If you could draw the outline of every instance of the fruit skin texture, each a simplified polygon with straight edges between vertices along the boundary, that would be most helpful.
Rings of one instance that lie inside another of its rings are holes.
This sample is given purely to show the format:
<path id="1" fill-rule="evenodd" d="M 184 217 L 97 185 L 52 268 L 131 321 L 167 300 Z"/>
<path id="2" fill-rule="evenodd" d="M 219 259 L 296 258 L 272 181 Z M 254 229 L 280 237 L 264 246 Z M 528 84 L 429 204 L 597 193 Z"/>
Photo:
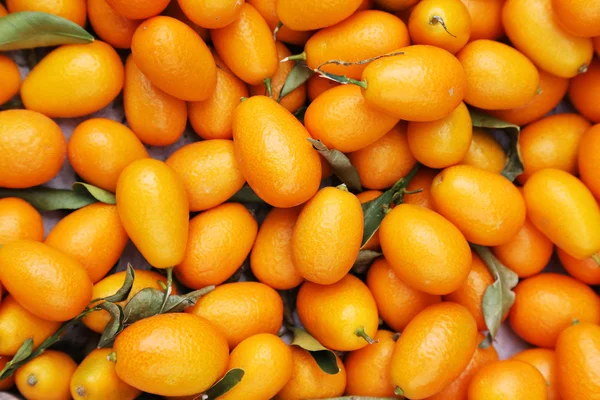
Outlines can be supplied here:
<path id="1" fill-rule="evenodd" d="M 524 172 L 516 178 L 523 185 L 531 175 L 539 170 L 546 168 L 553 168 L 562 170 L 574 175 L 577 173 L 577 159 L 579 146 L 582 136 L 591 126 L 587 120 L 579 115 L 566 113 L 549 116 L 541 119 L 529 125 L 522 130 L 519 137 L 519 148 L 524 167 Z"/>
<path id="2" fill-rule="evenodd" d="M 578 167 L 581 179 L 596 198 L 600 200 L 600 178 L 597 173 L 597 166 L 600 161 L 600 124 L 596 124 L 585 132 L 581 138 L 578 155 Z"/>
<path id="3" fill-rule="evenodd" d="M 147 20 L 138 27 L 133 37 L 131 46 L 133 59 L 140 70 L 156 86 L 168 94 L 182 100 L 191 101 L 199 101 L 207 99 L 212 93 L 216 85 L 216 67 L 213 57 L 205 43 L 195 31 L 184 23 L 171 17 L 159 16 Z"/>
<path id="4" fill-rule="evenodd" d="M 361 93 L 361 89 L 354 85 L 342 85 L 328 90 L 320 95 L 316 100 L 311 103 L 306 111 L 304 123 L 313 138 L 320 140 L 330 149 L 336 149 L 343 152 L 352 152 L 362 149 L 380 139 L 398 123 L 398 118 L 387 115 L 370 107 Z"/>
<path id="5" fill-rule="evenodd" d="M 51 118 L 74 118 L 84 116 L 100 110 L 112 102 L 122 89 L 124 78 L 124 70 L 122 62 L 119 56 L 111 46 L 103 42 L 97 40 L 92 43 L 79 45 L 63 45 L 54 50 L 40 61 L 23 81 L 21 88 L 21 98 L 26 108 L 30 110 L 37 111 Z"/>
<path id="6" fill-rule="evenodd" d="M 101 118 L 93 118 L 83 122 L 76 127 L 69 140 L 67 150 L 69 161 L 76 173 L 87 182 L 111 192 L 115 193 L 118 177 L 124 168 L 135 160 L 149 157 L 147 150 L 131 129 L 120 123 L 112 120 Z"/>
<path id="7" fill-rule="evenodd" d="M 406 25 L 397 17 L 392 14 L 376 10 L 358 11 L 350 17 L 337 24 L 319 31 L 308 40 L 305 46 L 306 60 L 308 66 L 313 69 L 331 60 L 340 60 L 350 62 L 356 62 L 365 60 L 388 53 L 400 48 L 410 45 L 410 39 Z M 363 71 L 368 64 L 345 66 L 333 64 L 322 65 L 321 70 L 332 74 L 343 75 L 355 79 L 360 79 Z"/>
<path id="8" fill-rule="evenodd" d="M 444 301 L 450 301 L 464 306 L 471 314 L 475 320 L 479 331 L 487 330 L 487 326 L 484 318 L 482 306 L 483 298 L 486 290 L 495 280 L 484 263 L 477 254 L 473 253 L 471 270 L 467 278 L 461 286 L 455 291 L 444 296 Z"/>
<path id="9" fill-rule="evenodd" d="M 86 6 L 82 0 L 6 0 L 6 6 L 10 13 L 29 11 L 43 12 L 59 16 L 69 20 L 85 28 L 86 20 Z"/>
<path id="10" fill-rule="evenodd" d="M 328 1 L 312 0 L 298 2 L 294 0 L 277 0 L 276 5 L 277 14 L 283 25 L 295 30 L 300 31 L 314 30 L 334 25 L 344 20 L 352 15 L 358 8 L 361 4 L 363 0 L 326 0 Z"/>
<path id="11" fill-rule="evenodd" d="M 45 241 L 47 245 L 60 251 L 74 258 L 85 268 L 90 279 L 94 283 L 103 278 L 118 261 L 129 239 L 121 223 L 116 206 L 102 203 L 94 203 L 73 212 L 62 219 L 57 224 L 50 232 Z"/>
<path id="12" fill-rule="evenodd" d="M 390 368 L 393 384 L 403 390 L 405 396 L 412 399 L 423 399 L 438 393 L 458 377 L 466 368 L 475 352 L 478 343 L 477 327 L 475 321 L 467 309 L 460 305 L 449 302 L 445 302 L 428 307 L 414 318 L 405 329 L 396 343 L 391 362 Z M 437 349 L 432 353 L 432 348 Z"/>
<path id="13" fill-rule="evenodd" d="M 410 15 L 408 26 L 412 40 L 416 44 L 423 44 L 436 46 L 444 49 L 453 54 L 457 53 L 469 40 L 471 33 L 471 18 L 468 8 L 459 0 L 423 0 L 416 5 Z M 442 25 L 436 18 L 441 18 L 445 27 L 445 29 Z"/>
<path id="14" fill-rule="evenodd" d="M 509 317 L 512 328 L 521 338 L 539 347 L 553 348 L 561 332 L 576 320 L 598 324 L 600 323 L 600 297 L 588 286 L 568 276 L 551 273 L 544 273 L 521 281 L 514 290 L 516 294 L 516 300 L 513 306 Z"/>
<path id="15" fill-rule="evenodd" d="M 110 399 L 119 400 L 132 400 L 138 397 L 141 393 L 141 391 L 130 386 L 120 380 L 115 371 L 115 363 L 108 359 L 109 355 L 113 352 L 112 348 L 94 349 L 81 363 L 77 368 L 71 378 L 70 387 L 71 396 L 77 400 L 81 399 L 98 400 Z"/>
<path id="16" fill-rule="evenodd" d="M 15 383 L 20 393 L 26 398 L 32 400 L 66 400 L 70 399 L 70 380 L 78 365 L 66 354 L 62 352 L 47 349 L 44 353 L 34 359 L 18 369 L 15 374 Z M 33 380 L 35 384 L 29 384 Z"/>
<path id="17" fill-rule="evenodd" d="M 443 217 L 435 212 L 415 205 L 401 204 L 388 213 L 381 224 L 379 231 L 382 250 L 392 269 L 403 282 L 417 290 L 434 295 L 441 295 L 450 293 L 458 289 L 466 279 L 471 268 L 471 252 L 468 244 L 463 235 L 456 227 Z"/>
<path id="18" fill-rule="evenodd" d="M 580 114 L 596 123 L 600 123 L 600 106 L 598 103 L 598 92 L 600 89 L 600 62 L 596 58 L 590 65 L 586 73 L 578 75 L 571 80 L 569 91 L 569 98 L 574 106 Z"/>
<path id="19" fill-rule="evenodd" d="M 252 250 L 250 265 L 254 276 L 261 282 L 277 290 L 288 290 L 298 286 L 304 279 L 295 268 L 292 255 L 292 238 L 293 230 L 301 210 L 301 207 L 287 209 L 274 208 L 270 211 L 261 225 Z"/>
<path id="20" fill-rule="evenodd" d="M 525 278 L 536 274 L 542 271 L 551 259 L 553 253 L 554 247 L 553 243 L 533 225 L 529 219 L 526 219 L 525 223 L 519 232 L 508 242 L 492 248 L 493 253 L 503 264 L 516 273 L 521 278 Z"/>
<path id="21" fill-rule="evenodd" d="M 234 152 L 234 146 L 232 140 L 221 140 L 215 139 L 192 143 L 184 146 L 170 155 L 166 162 L 182 179 L 188 195 L 190 211 L 202 211 L 219 205 L 227 200 L 243 187 L 245 180 L 238 167 Z"/>
<path id="22" fill-rule="evenodd" d="M 357 199 L 360 201 L 361 205 L 365 203 L 375 199 L 383 194 L 383 191 L 373 190 L 367 190 L 360 193 L 356 194 Z M 373 235 L 360 249 L 367 250 L 379 250 L 380 248 L 379 231 L 377 230 Z"/>
<path id="23" fill-rule="evenodd" d="M 231 350 L 243 340 L 251 336 L 261 333 L 277 334 L 282 324 L 283 316 L 283 303 L 278 293 L 266 285 L 256 282 L 236 282 L 219 286 L 214 290 L 200 299 L 193 308 L 185 311 L 207 319 L 223 333 L 227 340 Z"/>
<path id="24" fill-rule="evenodd" d="M 422 167 L 419 170 L 411 181 L 407 188 L 408 191 L 412 191 L 421 189 L 421 192 L 413 194 L 405 194 L 403 203 L 416 205 L 436 211 L 434 206 L 431 194 L 431 185 L 435 177 L 438 173 L 438 171 L 431 169 Z"/>
<path id="25" fill-rule="evenodd" d="M 339 357 L 335 354 L 336 360 L 340 370 L 337 374 L 332 375 L 323 372 L 308 351 L 296 346 L 291 346 L 293 361 L 293 368 L 292 377 L 275 397 L 276 400 L 301 400 L 310 398 L 327 397 L 334 397 L 341 396 L 344 392 L 347 380 L 345 367 Z"/>
<path id="26" fill-rule="evenodd" d="M 150 159 L 142 159 L 134 162 L 124 169 L 119 178 L 116 191 L 117 207 L 123 226 L 131 239 L 149 263 L 156 268 L 168 268 L 177 265 L 183 260 L 188 237 L 189 207 L 187 196 L 183 182 L 171 168 L 161 161 Z"/>
<path id="27" fill-rule="evenodd" d="M 524 187 L 523 192 L 527 208 L 528 217 L 536 227 L 549 238 L 552 242 L 575 258 L 579 259 L 588 258 L 600 250 L 600 232 L 597 228 L 600 223 L 600 209 L 592 194 L 582 182 L 570 174 L 560 170 L 548 168 L 537 172 L 530 177 Z"/>
<path id="28" fill-rule="evenodd" d="M 128 124 L 143 143 L 154 146 L 165 146 L 173 144 L 183 135 L 187 122 L 187 107 L 186 102 L 168 94 L 152 84 L 148 78 L 139 69 L 131 55 L 126 61 L 125 72 L 125 82 L 123 96 L 125 114 Z M 151 114 L 153 118 L 147 118 Z"/>
<path id="29" fill-rule="evenodd" d="M 247 0 L 247 2 L 253 6 L 260 13 L 267 23 L 271 31 L 274 31 L 280 21 L 277 15 L 276 6 L 277 0 Z M 295 31 L 286 26 L 282 26 L 277 33 L 277 40 L 281 40 L 283 42 L 300 46 L 304 45 L 314 32 L 312 31 Z"/>
<path id="30" fill-rule="evenodd" d="M 129 19 L 118 14 L 107 2 L 107 0 L 87 0 L 87 4 L 88 16 L 95 33 L 104 41 L 116 48 L 127 49 L 131 47 L 131 41 L 135 31 L 142 21 Z"/>
<path id="31" fill-rule="evenodd" d="M 332 88 L 341 85 L 338 83 L 328 79 L 324 79 L 317 75 L 313 75 L 307 82 L 307 92 L 308 98 L 310 102 L 314 101 L 319 95 L 328 90 Z"/>
<path id="32" fill-rule="evenodd" d="M 437 394 L 427 398 L 427 400 L 466 400 L 469 385 L 473 377 L 481 368 L 490 363 L 498 361 L 499 357 L 498 354 L 493 346 L 483 349 L 478 346 L 476 349 L 474 354 L 466 368 L 456 379 Z M 481 343 L 484 339 L 484 337 L 481 333 L 477 333 L 477 343 Z"/>
<path id="33" fill-rule="evenodd" d="M 5 103 L 18 93 L 21 85 L 21 77 L 19 69 L 16 63 L 10 58 L 4 55 L 0 55 L 0 74 L 3 78 L 3 84 L 0 90 L 0 105 Z"/>
<path id="34" fill-rule="evenodd" d="M 591 324 L 582 322 L 566 329 L 559 337 L 556 348 L 556 355 L 558 370 L 558 378 L 559 392 L 563 399 L 583 399 L 596 400 L 600 399 L 600 380 L 597 373 L 600 362 L 600 327 L 596 324 Z"/>
<path id="35" fill-rule="evenodd" d="M 413 155 L 419 162 L 431 168 L 444 168 L 459 163 L 465 156 L 469 150 L 472 139 L 472 123 L 468 108 L 463 102 L 458 107 L 447 116 L 439 120 L 430 122 L 408 122 L 408 144 Z"/>
<path id="36" fill-rule="evenodd" d="M 129 300 L 135 296 L 141 290 L 147 288 L 162 289 L 158 282 L 160 281 L 166 284 L 167 280 L 165 276 L 155 272 L 146 270 L 135 270 L 135 276 L 130 293 L 126 300 L 118 303 L 121 307 L 125 307 Z M 116 293 L 123 285 L 127 273 L 123 271 L 108 276 L 96 283 L 93 289 L 93 298 L 96 299 L 106 297 Z M 100 310 L 91 313 L 83 318 L 83 323 L 91 330 L 97 333 L 102 333 L 109 322 L 111 318 L 109 313 L 104 310 Z M 172 293 L 177 294 L 177 290 L 173 286 Z"/>
<path id="37" fill-rule="evenodd" d="M 129 19 L 145 19 L 160 14 L 167 6 L 170 0 L 155 0 L 151 2 L 143 0 L 106 0 L 109 5 L 118 13 Z"/>
<path id="38" fill-rule="evenodd" d="M 591 257 L 581 260 L 576 259 L 561 249 L 556 249 L 561 263 L 567 272 L 576 279 L 589 285 L 600 285 L 600 270 L 597 264 Z"/>
<path id="39" fill-rule="evenodd" d="M 525 362 L 517 360 L 503 360 L 491 363 L 485 366 L 475 374 L 469 387 L 468 396 L 469 400 L 501 400 L 505 399 L 520 400 L 547 400 L 547 387 L 543 375 L 533 366 Z"/>
<path id="40" fill-rule="evenodd" d="M 512 123 L 521 126 L 531 123 L 543 117 L 555 108 L 566 95 L 569 84 L 569 80 L 561 77 L 555 76 L 543 70 L 538 70 L 540 78 L 539 89 L 533 99 L 524 106 L 505 110 L 488 110 L 489 114 L 504 121 Z"/>
<path id="41" fill-rule="evenodd" d="M 118 335 L 113 347 L 117 355 L 116 372 L 119 378 L 129 385 L 146 392 L 167 396 L 182 396 L 200 393 L 212 386 L 225 372 L 229 358 L 227 343 L 223 335 L 211 324 L 206 320 L 193 315 L 182 313 L 157 315 L 135 322 Z"/>
<path id="42" fill-rule="evenodd" d="M 407 124 L 399 123 L 386 134 L 373 143 L 355 152 L 348 154 L 351 163 L 357 168 L 360 178 L 361 183 L 364 187 L 372 189 L 385 189 L 390 187 L 400 179 L 408 174 L 417 161 L 411 152 L 407 136 Z"/>
<path id="43" fill-rule="evenodd" d="M 434 180 L 431 191 L 437 211 L 455 225 L 464 235 L 468 241 L 485 246 L 496 246 L 507 242 L 517 234 L 524 224 L 525 220 L 525 203 L 518 189 L 507 179 L 501 175 L 466 165 L 458 165 L 443 170 Z"/>
<path id="44" fill-rule="evenodd" d="M 557 19 L 561 27 L 571 34 L 580 37 L 590 37 L 600 36 L 600 26 L 597 24 L 600 19 L 600 6 L 593 1 L 583 0 L 552 0 L 552 6 Z"/>
<path id="45" fill-rule="evenodd" d="M 558 375 L 556 357 L 554 351 L 547 349 L 536 348 L 525 350 L 512 356 L 512 359 L 523 361 L 535 367 L 543 376 L 547 383 L 548 396 L 546 400 L 559 400 L 560 396 L 558 393 Z"/>
<path id="46" fill-rule="evenodd" d="M 43 221 L 41 215 L 35 208 L 25 201 L 19 198 L 9 198 L 0 199 L 0 246 L 18 240 L 26 239 L 43 242 L 44 232 Z"/>
<path id="47" fill-rule="evenodd" d="M 66 321 L 78 315 L 92 299 L 92 283 L 82 265 L 72 257 L 41 243 L 27 240 L 21 240 L 4 245 L 0 250 L 0 279 L 3 285 L 25 309 L 39 317 L 54 321 Z"/>
<path id="48" fill-rule="evenodd" d="M 471 143 L 468 151 L 464 158 L 461 160 L 460 164 L 469 165 L 492 172 L 500 174 L 504 168 L 507 158 L 503 148 L 489 132 L 482 128 L 475 128 L 474 126 L 473 130 Z"/>
<path id="49" fill-rule="evenodd" d="M 235 155 L 240 169 L 248 183 L 260 198 L 274 207 L 287 208 L 296 206 L 305 202 L 313 196 L 319 188 L 321 176 L 321 163 L 317 152 L 307 140 L 310 136 L 308 132 L 296 118 L 273 100 L 263 96 L 254 96 L 239 105 L 234 112 L 233 131 Z"/>
<path id="50" fill-rule="evenodd" d="M 366 334 L 372 337 L 376 334 L 378 325 L 378 315 L 376 303 L 371 293 L 366 285 L 353 275 L 348 274 L 342 280 L 330 285 L 321 285 L 310 282 L 303 283 L 298 293 L 297 302 L 297 313 L 304 327 L 324 346 L 333 350 L 342 351 L 352 351 L 368 346 L 367 342 L 356 334 L 357 329 L 362 328 Z"/>
<path id="51" fill-rule="evenodd" d="M 232 23 L 239 17 L 244 0 L 181 0 L 177 0 L 182 10 L 191 21 L 200 26 L 209 29 L 215 29 L 224 27 Z"/>
<path id="52" fill-rule="evenodd" d="M 360 202 L 352 193 L 333 187 L 325 187 L 318 192 L 304 207 L 299 216 L 293 231 L 292 242 L 292 257 L 295 268 L 306 280 L 323 285 L 328 285 L 339 281 L 349 272 L 357 257 L 361 246 L 364 226 L 364 217 Z"/>
<path id="53" fill-rule="evenodd" d="M 349 353 L 345 359 L 345 363 L 347 378 L 347 383 L 345 393 L 347 395 L 383 397 L 393 397 L 395 389 L 391 381 L 389 366 L 395 345 L 394 333 L 386 330 L 379 330 L 374 338 L 378 342 Z"/>
<path id="54" fill-rule="evenodd" d="M 216 88 L 212 95 L 206 100 L 199 102 L 188 102 L 188 112 L 191 124 L 195 132 L 202 138 L 207 140 L 212 139 L 229 139 L 233 138 L 232 129 L 234 111 L 240 103 L 241 97 L 249 97 L 247 85 L 242 81 L 231 73 L 217 67 L 217 79 Z"/>
<path id="55" fill-rule="evenodd" d="M 18 303 L 13 296 L 9 295 L 2 300 L 0 307 L 0 354 L 3 356 L 14 356 L 25 340 L 32 337 L 34 344 L 34 348 L 36 348 L 59 328 L 61 322 L 53 321 L 48 321 L 40 318 L 29 312 Z"/>
<path id="56" fill-rule="evenodd" d="M 256 85 L 275 74 L 279 65 L 275 43 L 272 32 L 264 19 L 255 8 L 246 2 L 242 6 L 239 18 L 224 28 L 211 30 L 210 34 L 214 45 L 219 55 L 235 75 L 250 85 Z"/>
<path id="57" fill-rule="evenodd" d="M 465 101 L 471 105 L 479 108 L 495 110 L 500 109 L 511 109 L 524 106 L 533 99 L 539 86 L 540 80 L 538 71 L 534 64 L 524 55 L 511 47 L 501 43 L 489 40 L 476 40 L 466 45 L 456 56 L 464 68 L 467 82 L 465 96 Z"/>
<path id="58" fill-rule="evenodd" d="M 264 333 L 255 335 L 244 340 L 231 352 L 228 369 L 241 368 L 245 371 L 244 379 L 230 391 L 220 397 L 222 400 L 243 398 L 249 400 L 258 400 L 269 399 L 276 395 L 291 378 L 293 370 L 293 361 L 291 348 L 276 335 Z"/>
<path id="59" fill-rule="evenodd" d="M 363 95 L 368 105 L 391 116 L 405 120 L 425 122 L 438 120 L 450 114 L 462 102 L 466 87 L 466 78 L 463 68 L 455 57 L 445 50 L 433 46 L 421 45 L 415 45 L 398 49 L 405 54 L 379 59 L 369 64 L 362 73 L 362 80 L 367 82 L 367 89 L 363 89 Z"/>
<path id="60" fill-rule="evenodd" d="M 185 285 L 194 289 L 199 289 L 209 285 L 218 285 L 230 278 L 242 265 L 250 252 L 257 234 L 257 223 L 248 210 L 242 205 L 238 203 L 226 203 L 198 215 L 190 221 L 189 237 L 184 259 L 175 269 L 176 277 Z"/>
<path id="61" fill-rule="evenodd" d="M 284 62 L 280 62 L 275 73 L 271 78 L 272 94 L 272 99 L 279 99 L 281 92 L 286 81 L 295 64 L 292 60 Z M 306 100 L 306 84 L 302 84 L 291 92 L 281 99 L 280 104 L 289 111 L 293 113 L 305 104 Z M 291 51 L 281 42 L 276 41 L 277 58 L 281 60 L 292 55 Z M 250 93 L 253 95 L 264 95 L 268 96 L 267 90 L 265 85 L 262 83 L 250 87 Z"/>
<path id="62" fill-rule="evenodd" d="M 515 47 L 530 59 L 539 67 L 559 77 L 570 78 L 577 75 L 582 67 L 588 66 L 593 57 L 593 48 L 591 38 L 578 38 L 569 34 L 559 25 L 552 7 L 552 0 L 507 0 L 503 9 L 503 24 L 508 37 Z"/>
<path id="63" fill-rule="evenodd" d="M 45 183 L 55 177 L 61 168 L 66 157 L 66 143 L 60 128 L 53 120 L 37 112 L 26 110 L 7 110 L 0 112 L 0 152 L 4 155 L 0 160 L 0 168 L 3 172 L 0 177 L 0 187 L 11 188 L 27 188 Z"/>
<path id="64" fill-rule="evenodd" d="M 502 8 L 504 4 L 504 0 L 461 0 L 467 8 L 471 17 L 471 28 L 470 41 L 481 39 L 495 40 L 501 38 L 504 34 L 504 30 L 502 22 Z"/>

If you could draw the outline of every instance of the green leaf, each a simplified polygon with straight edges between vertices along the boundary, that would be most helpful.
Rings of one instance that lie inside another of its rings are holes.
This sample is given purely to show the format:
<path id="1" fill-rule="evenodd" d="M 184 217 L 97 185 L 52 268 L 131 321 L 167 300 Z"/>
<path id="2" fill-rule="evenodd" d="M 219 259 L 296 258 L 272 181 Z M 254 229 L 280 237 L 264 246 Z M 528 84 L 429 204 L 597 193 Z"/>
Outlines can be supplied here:
<path id="1" fill-rule="evenodd" d="M 97 347 L 100 348 L 110 347 L 118 334 L 123 330 L 123 326 L 124 314 L 123 310 L 121 306 L 113 303 L 108 302 L 104 302 L 96 306 L 107 311 L 111 315 L 111 319 L 105 328 L 99 340 Z"/>
<path id="2" fill-rule="evenodd" d="M 18 363 L 26 359 L 32 354 L 33 348 L 34 343 L 32 338 L 27 338 L 23 343 L 12 358 L 11 363 L 14 364 Z"/>
<path id="3" fill-rule="evenodd" d="M 508 312 L 514 303 L 516 295 L 512 290 L 518 283 L 518 275 L 512 271 L 500 262 L 487 247 L 472 244 L 472 247 L 484 262 L 495 280 L 485 291 L 482 303 L 482 308 L 485 321 L 489 331 L 488 338 L 480 346 L 486 347 L 491 344 L 497 333 L 501 324 L 503 318 Z"/>
<path id="4" fill-rule="evenodd" d="M 167 300 L 166 307 L 165 305 L 164 313 L 173 313 L 182 312 L 188 307 L 195 305 L 199 298 L 205 295 L 214 290 L 215 286 L 213 285 L 182 295 L 171 295 Z"/>
<path id="5" fill-rule="evenodd" d="M 492 129 L 503 129 L 509 140 L 510 144 L 507 153 L 507 161 L 501 174 L 512 182 L 520 175 L 524 172 L 524 169 L 520 153 L 519 144 L 520 127 L 517 125 L 503 121 L 482 112 L 478 110 L 470 109 L 470 112 L 473 126 L 476 127 Z"/>
<path id="6" fill-rule="evenodd" d="M 164 292 L 153 288 L 146 288 L 143 289 L 130 299 L 124 309 L 124 324 L 128 325 L 140 320 L 159 314 L 160 312 L 164 296 Z"/>
<path id="7" fill-rule="evenodd" d="M 84 194 L 69 190 L 39 187 L 28 189 L 8 189 L 0 188 L 0 198 L 11 197 L 18 197 L 28 202 L 36 209 L 42 211 L 67 210 L 75 210 L 97 202 L 95 198 L 88 194 Z"/>
<path id="8" fill-rule="evenodd" d="M 303 349 L 308 351 L 315 360 L 320 368 L 326 373 L 332 375 L 336 374 L 340 371 L 335 354 L 330 350 L 321 345 L 316 339 L 303 329 L 293 328 L 294 339 L 290 345 L 296 345 Z"/>
<path id="9" fill-rule="evenodd" d="M 207 397 L 200 396 L 197 398 L 206 398 L 206 400 L 211 400 L 216 399 L 229 391 L 239 383 L 242 379 L 245 373 L 243 369 L 239 368 L 235 368 L 230 370 L 218 381 L 210 388 L 203 394 Z"/>
<path id="10" fill-rule="evenodd" d="M 311 69 L 309 69 L 304 61 L 299 61 L 301 62 L 296 62 L 294 66 L 288 75 L 281 90 L 278 101 L 279 102 L 286 96 L 305 83 L 314 73 Z"/>
<path id="11" fill-rule="evenodd" d="M 300 122 L 304 124 L 304 118 L 307 108 L 306 106 L 302 106 L 304 107 L 300 107 L 294 114 L 294 115 Z"/>
<path id="12" fill-rule="evenodd" d="M 83 194 L 89 194 L 98 201 L 106 204 L 115 205 L 116 203 L 116 198 L 114 194 L 105 190 L 89 184 L 81 182 L 75 182 L 72 186 L 72 188 L 75 192 Z"/>
<path id="13" fill-rule="evenodd" d="M 352 164 L 347 156 L 338 150 L 331 150 L 319 140 L 309 138 L 308 140 L 313 146 L 328 162 L 331 166 L 335 174 L 347 185 L 355 190 L 362 191 L 362 188 L 359 175 L 357 169 Z"/>
<path id="14" fill-rule="evenodd" d="M 370 201 L 363 203 L 362 206 L 364 217 L 364 225 L 363 238 L 361 248 L 372 238 L 379 228 L 380 225 L 391 206 L 393 197 L 393 190 L 388 190 L 378 197 Z"/>
<path id="15" fill-rule="evenodd" d="M 114 294 L 103 299 L 107 302 L 111 302 L 113 303 L 122 301 L 126 299 L 129 295 L 131 291 L 135 277 L 135 271 L 131 264 L 127 264 L 127 268 L 124 282 L 121 288 Z"/>
<path id="16" fill-rule="evenodd" d="M 370 266 L 375 259 L 383 255 L 381 252 L 374 251 L 370 250 L 361 250 L 359 253 L 357 258 L 352 268 L 353 272 L 358 274 L 362 274 L 367 271 Z"/>
<path id="17" fill-rule="evenodd" d="M 248 203 L 258 203 L 262 204 L 265 203 L 252 189 L 249 185 L 245 184 L 241 189 L 228 200 L 229 202 Z"/>
<path id="18" fill-rule="evenodd" d="M 0 51 L 14 50 L 39 47 L 54 46 L 65 44 L 84 44 L 94 42 L 94 37 L 84 29 L 75 23 L 62 17 L 42 12 L 37 12 L 27 11 L 23 12 L 12 13 L 0 18 Z"/>

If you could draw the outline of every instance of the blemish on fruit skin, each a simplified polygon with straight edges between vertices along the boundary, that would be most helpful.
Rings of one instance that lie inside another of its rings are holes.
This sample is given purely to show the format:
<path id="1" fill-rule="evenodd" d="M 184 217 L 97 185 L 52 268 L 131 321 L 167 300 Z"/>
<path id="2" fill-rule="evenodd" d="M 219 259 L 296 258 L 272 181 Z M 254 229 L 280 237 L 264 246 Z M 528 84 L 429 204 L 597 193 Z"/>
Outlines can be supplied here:
<path id="1" fill-rule="evenodd" d="M 455 91 L 454 87 L 453 87 L 451 88 L 450 88 L 448 92 L 450 96 L 453 96 Z"/>

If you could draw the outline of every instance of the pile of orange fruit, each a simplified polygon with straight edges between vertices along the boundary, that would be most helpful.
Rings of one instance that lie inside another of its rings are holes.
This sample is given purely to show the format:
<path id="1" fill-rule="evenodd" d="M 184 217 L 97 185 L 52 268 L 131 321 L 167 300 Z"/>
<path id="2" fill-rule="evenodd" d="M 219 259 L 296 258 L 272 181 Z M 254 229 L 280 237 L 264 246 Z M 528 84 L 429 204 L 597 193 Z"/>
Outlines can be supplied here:
<path id="1" fill-rule="evenodd" d="M 600 400 L 600 1 L 579 0 L 5 0 L 0 7 L 0 143 L 0 388 L 33 400 L 126 400 L 138 398 L 250 400 L 366 399 L 491 400 Z M 504 321 L 530 348 L 501 361 L 494 343 Z M 94 342 L 83 357 L 65 346 L 63 334 L 76 327 L 88 331 Z M 140 265 L 117 265 L 130 239 L 146 261 Z M 74 170 L 72 188 L 55 189 L 52 181 L 67 164 Z M 106 107 L 124 107 L 124 122 L 93 116 Z M 62 219 L 49 231 L 45 212 L 61 210 Z M 167 148 L 166 160 L 152 159 L 150 148 Z M 60 125 L 75 117 L 73 134 L 65 135 Z M 182 145 L 185 130 L 195 131 L 193 142 Z M 17 58 L 31 69 L 22 80 Z"/>

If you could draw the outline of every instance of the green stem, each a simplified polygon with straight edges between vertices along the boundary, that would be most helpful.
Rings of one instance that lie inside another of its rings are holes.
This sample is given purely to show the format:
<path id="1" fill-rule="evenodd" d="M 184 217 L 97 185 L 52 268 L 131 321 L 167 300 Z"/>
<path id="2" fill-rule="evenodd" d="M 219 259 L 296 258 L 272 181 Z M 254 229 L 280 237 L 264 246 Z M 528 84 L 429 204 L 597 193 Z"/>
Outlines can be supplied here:
<path id="1" fill-rule="evenodd" d="M 273 32 L 273 38 L 276 42 L 277 38 L 277 34 L 282 27 L 283 27 L 283 23 L 280 21 L 279 21 L 276 27 Z"/>
<path id="2" fill-rule="evenodd" d="M 159 313 L 159 315 L 163 313 L 167 302 L 169 297 L 170 296 L 172 291 L 173 271 L 173 267 L 171 267 L 166 269 L 167 275 L 167 286 L 164 292 L 165 294 L 163 298 L 163 299 Z"/>
<path id="3" fill-rule="evenodd" d="M 272 83 L 271 78 L 265 78 L 263 82 L 266 88 L 266 96 L 270 98 L 272 98 Z"/>
<path id="4" fill-rule="evenodd" d="M 395 394 L 399 396 L 404 396 L 404 392 L 403 391 L 400 387 L 396 387 L 394 391 Z"/>
<path id="5" fill-rule="evenodd" d="M 108 361 L 113 362 L 111 363 L 116 363 L 117 359 L 117 357 L 116 352 L 112 351 L 107 357 Z"/>
<path id="6" fill-rule="evenodd" d="M 241 103 L 246 101 L 250 98 L 246 97 L 241 97 L 240 100 Z"/>
<path id="7" fill-rule="evenodd" d="M 372 338 L 364 331 L 364 327 L 360 327 L 355 330 L 355 335 L 364 339 L 370 345 L 378 343 L 378 341 Z"/>
<path id="8" fill-rule="evenodd" d="M 451 36 L 455 38 L 457 37 L 449 31 L 442 17 L 436 15 L 436 16 L 431 17 L 430 21 L 429 22 L 430 25 L 440 24 L 446 32 L 447 33 Z"/>
<path id="9" fill-rule="evenodd" d="M 288 56 L 279 61 L 282 62 L 286 62 L 294 60 L 295 61 L 305 61 L 307 58 L 306 52 L 302 52 L 302 53 L 294 55 Z"/>
<path id="10" fill-rule="evenodd" d="M 598 253 L 595 254 L 590 257 L 596 262 L 596 263 L 600 268 L 600 254 Z"/>
<path id="11" fill-rule="evenodd" d="M 407 175 L 396 183 L 392 188 L 393 194 L 392 201 L 392 205 L 402 204 L 404 196 L 406 194 L 406 190 L 412 180 L 418 171 L 420 167 L 420 163 L 416 163 Z"/>

